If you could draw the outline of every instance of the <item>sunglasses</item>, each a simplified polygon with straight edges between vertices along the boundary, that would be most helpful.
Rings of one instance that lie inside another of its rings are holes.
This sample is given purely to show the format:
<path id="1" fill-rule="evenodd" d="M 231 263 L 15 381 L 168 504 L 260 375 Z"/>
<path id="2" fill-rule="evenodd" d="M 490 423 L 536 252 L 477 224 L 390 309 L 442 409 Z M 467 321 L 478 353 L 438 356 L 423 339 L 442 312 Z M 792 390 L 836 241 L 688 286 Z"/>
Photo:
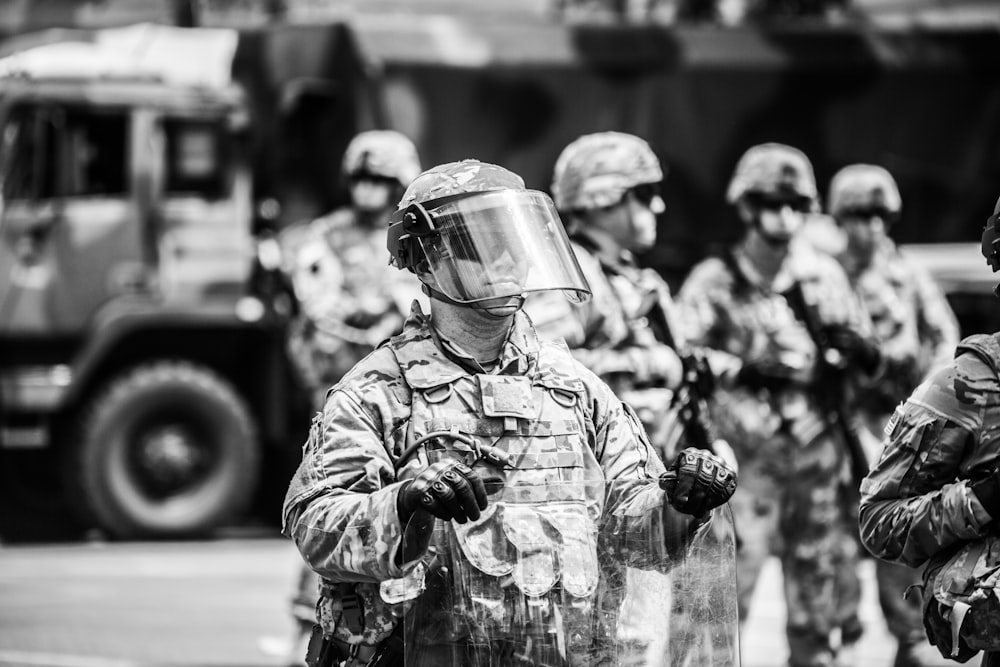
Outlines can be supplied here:
<path id="1" fill-rule="evenodd" d="M 629 190 L 639 203 L 646 207 L 651 207 L 655 199 L 662 198 L 660 183 L 644 183 L 633 187 Z"/>
<path id="2" fill-rule="evenodd" d="M 845 209 L 840 212 L 838 217 L 842 219 L 848 219 L 869 221 L 876 217 L 880 218 L 884 221 L 892 221 L 896 214 L 884 207 L 874 206 L 872 207 L 858 207 Z"/>
<path id="3" fill-rule="evenodd" d="M 794 211 L 802 213 L 810 212 L 812 208 L 812 202 L 809 198 L 797 196 L 791 197 L 777 197 L 769 195 L 755 194 L 747 194 L 747 201 L 755 208 L 762 211 L 777 212 L 787 207 Z"/>

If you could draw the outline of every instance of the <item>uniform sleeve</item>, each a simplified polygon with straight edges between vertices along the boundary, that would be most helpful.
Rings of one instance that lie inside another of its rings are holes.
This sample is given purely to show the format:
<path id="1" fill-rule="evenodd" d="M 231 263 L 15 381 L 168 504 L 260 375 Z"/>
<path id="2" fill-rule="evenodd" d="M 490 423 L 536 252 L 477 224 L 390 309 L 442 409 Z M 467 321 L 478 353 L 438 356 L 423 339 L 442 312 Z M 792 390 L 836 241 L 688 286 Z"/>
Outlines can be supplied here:
<path id="1" fill-rule="evenodd" d="M 380 581 L 404 575 L 403 570 L 394 563 L 402 538 L 402 530 L 396 508 L 398 488 L 391 461 L 382 437 L 383 429 L 378 419 L 350 392 L 339 389 L 330 395 L 321 417 L 314 421 L 301 461 L 286 495 L 283 512 L 283 533 L 292 538 L 306 562 L 322 576 L 331 581 Z"/>
<path id="2" fill-rule="evenodd" d="M 993 466 L 995 461 L 980 461 L 979 437 L 982 424 L 983 403 L 964 395 L 962 369 L 950 366 L 936 372 L 914 392 L 906 403 L 898 408 L 889 423 L 880 458 L 861 484 L 860 528 L 862 540 L 868 550 L 877 557 L 916 567 L 938 552 L 960 541 L 979 537 L 990 517 L 968 486 L 968 481 L 982 465 Z"/>
<path id="3" fill-rule="evenodd" d="M 604 534 L 620 536 L 626 541 L 617 547 L 628 552 L 641 548 L 633 545 L 663 544 L 671 557 L 677 557 L 686 546 L 691 535 L 705 523 L 705 517 L 696 517 L 678 512 L 667 501 L 658 481 L 665 468 L 648 439 L 638 418 L 630 407 L 618 400 L 605 384 L 581 369 L 581 373 L 591 391 L 589 410 L 593 416 L 594 431 L 591 435 L 595 453 L 602 467 L 608 487 Z M 622 557 L 634 561 L 634 553 L 625 553 Z"/>

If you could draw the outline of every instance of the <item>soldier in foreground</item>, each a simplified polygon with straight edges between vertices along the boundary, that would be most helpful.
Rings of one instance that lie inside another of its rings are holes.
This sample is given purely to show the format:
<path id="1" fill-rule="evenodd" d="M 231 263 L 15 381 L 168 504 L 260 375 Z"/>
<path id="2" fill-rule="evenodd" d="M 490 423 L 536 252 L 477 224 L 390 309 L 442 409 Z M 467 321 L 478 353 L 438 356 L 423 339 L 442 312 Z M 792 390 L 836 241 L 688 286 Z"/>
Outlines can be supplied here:
<path id="1" fill-rule="evenodd" d="M 733 445 L 744 482 L 731 504 L 741 539 L 738 555 L 741 621 L 745 620 L 751 596 L 765 559 L 773 553 L 781 558 L 787 607 L 787 632 L 791 667 L 829 667 L 836 664 L 842 647 L 860 636 L 860 626 L 850 627 L 838 587 L 839 573 L 857 566 L 858 551 L 855 522 L 846 515 L 844 500 L 848 462 L 848 424 L 828 418 L 832 413 L 846 418 L 840 391 L 851 375 L 877 374 L 881 359 L 877 348 L 868 336 L 870 325 L 838 262 L 797 238 L 808 213 L 818 210 L 818 194 L 811 164 L 799 149 L 772 143 L 751 147 L 738 162 L 726 196 L 744 223 L 745 233 L 739 242 L 721 257 L 709 257 L 694 268 L 680 290 L 679 301 L 692 316 L 691 343 L 730 354 L 731 364 L 721 372 L 713 419 L 721 437 Z M 854 465 L 861 477 L 868 465 Z"/>
<path id="2" fill-rule="evenodd" d="M 854 164 L 843 168 L 831 179 L 827 206 L 847 242 L 836 256 L 871 318 L 885 368 L 879 382 L 857 386 L 855 405 L 874 440 L 879 440 L 894 410 L 931 371 L 949 364 L 959 340 L 959 326 L 946 298 L 926 270 L 905 259 L 887 233 L 901 215 L 902 201 L 896 182 L 888 171 L 876 165 Z M 893 667 L 926 667 L 945 663 L 926 639 L 918 596 L 903 597 L 907 588 L 920 582 L 920 572 L 911 568 L 878 559 L 876 566 L 879 600 L 888 628 L 899 643 Z M 860 581 L 854 585 L 860 596 Z"/>
<path id="3" fill-rule="evenodd" d="M 671 546 L 675 556 L 735 489 L 735 472 L 709 452 L 684 449 L 666 470 L 632 411 L 560 344 L 539 339 L 521 309 L 526 293 L 558 288 L 577 301 L 589 293 L 549 197 L 526 189 L 520 177 L 498 166 L 470 160 L 437 166 L 418 176 L 405 192 L 389 232 L 388 248 L 395 264 L 416 274 L 430 298 L 430 314 L 415 306 L 401 333 L 360 362 L 332 390 L 314 425 L 284 505 L 284 530 L 323 581 L 315 655 L 329 664 L 401 664 L 446 665 L 611 664 L 624 649 L 606 620 L 620 605 L 620 586 L 615 583 L 626 563 L 643 563 L 645 545 Z"/>
<path id="4" fill-rule="evenodd" d="M 296 298 L 298 312 L 290 326 L 288 344 L 290 360 L 311 395 L 314 411 L 322 410 L 328 389 L 385 338 L 399 331 L 413 298 L 420 295 L 416 279 L 411 284 L 384 259 L 388 221 L 404 188 L 421 170 L 415 145 L 403 134 L 387 129 L 361 132 L 347 145 L 342 162 L 342 177 L 347 180 L 351 204 L 308 223 L 287 228 L 279 237 L 285 259 L 284 264 Z M 291 609 L 296 629 L 290 648 L 289 664 L 301 664 L 305 646 L 316 619 L 316 605 L 319 594 L 319 578 L 307 565 L 302 566 Z"/>
<path id="5" fill-rule="evenodd" d="M 998 471 L 1000 408 L 1000 334 L 976 334 L 961 341 L 951 363 L 933 372 L 895 411 L 885 429 L 881 455 L 861 487 L 860 519 L 861 537 L 866 548 L 878 558 L 915 567 L 927 564 L 923 579 L 932 583 L 924 588 L 924 623 L 930 640 L 946 656 L 963 663 L 979 652 L 978 641 L 994 645 L 984 653 L 983 666 L 1000 666 L 1000 644 L 995 633 L 977 635 L 974 629 L 997 624 L 996 614 L 984 619 L 975 607 L 963 617 L 957 603 L 948 614 L 943 614 L 935 592 L 945 593 L 944 601 L 968 601 L 972 588 L 997 568 L 996 553 L 987 552 L 983 560 L 970 559 L 963 575 L 952 577 L 954 584 L 938 591 L 934 584 L 938 574 L 954 574 L 949 558 L 969 545 L 995 544 L 996 521 L 1000 516 L 1000 475 Z M 995 273 L 1000 269 L 1000 236 L 997 228 L 1000 200 L 983 233 L 982 252 Z M 994 592 L 984 587 L 979 599 L 994 598 Z"/>

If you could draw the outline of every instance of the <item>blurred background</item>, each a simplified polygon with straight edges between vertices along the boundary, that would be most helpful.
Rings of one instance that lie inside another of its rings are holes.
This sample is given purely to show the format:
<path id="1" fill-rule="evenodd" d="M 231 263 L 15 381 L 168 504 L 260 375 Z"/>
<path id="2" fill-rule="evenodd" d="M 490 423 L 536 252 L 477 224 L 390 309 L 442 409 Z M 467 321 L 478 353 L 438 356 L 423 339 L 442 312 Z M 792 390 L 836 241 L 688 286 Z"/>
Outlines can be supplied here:
<path id="1" fill-rule="evenodd" d="M 905 208 L 892 236 L 939 279 L 967 334 L 1000 329 L 992 276 L 978 252 L 980 230 L 1000 190 L 1000 1 L 977 0 L 1 0 L 0 5 L 0 606 L 0 664 L 278 664 L 297 557 L 279 534 L 280 505 L 310 419 L 309 397 L 289 369 L 283 338 L 294 304 L 270 257 L 275 233 L 347 202 L 339 167 L 347 142 L 361 129 L 394 128 L 413 138 L 425 166 L 470 157 L 504 165 L 523 176 L 529 187 L 545 190 L 558 151 L 581 133 L 617 129 L 647 138 L 668 169 L 658 245 L 643 260 L 677 286 L 694 263 L 733 240 L 741 228 L 723 196 L 736 159 L 752 144 L 775 140 L 801 148 L 812 160 L 821 189 L 841 165 L 865 161 L 888 167 L 899 183 Z M 781 664 L 782 621 L 776 582 L 761 594 L 749 665 Z M 875 621 L 865 664 L 888 664 L 893 649 Z"/>

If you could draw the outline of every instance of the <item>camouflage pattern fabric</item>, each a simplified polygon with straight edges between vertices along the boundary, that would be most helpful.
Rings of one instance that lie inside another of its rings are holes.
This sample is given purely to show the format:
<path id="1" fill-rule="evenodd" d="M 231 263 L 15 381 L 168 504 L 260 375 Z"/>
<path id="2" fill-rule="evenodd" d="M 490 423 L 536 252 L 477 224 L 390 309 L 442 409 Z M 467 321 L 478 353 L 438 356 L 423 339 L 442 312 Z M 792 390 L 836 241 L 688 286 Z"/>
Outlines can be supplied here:
<path id="1" fill-rule="evenodd" d="M 695 266 L 677 296 L 689 319 L 688 341 L 743 360 L 771 360 L 797 370 L 798 380 L 787 390 L 754 392 L 725 381 L 717 392 L 711 416 L 719 436 L 731 443 L 740 466 L 741 484 L 730 502 L 742 540 L 738 556 L 741 620 L 745 618 L 761 567 L 768 556 L 776 553 L 782 562 L 788 611 L 787 629 L 792 665 L 827 665 L 834 661 L 833 633 L 846 618 L 843 609 L 851 600 L 842 598 L 838 584 L 843 572 L 857 566 L 858 551 L 855 526 L 843 510 L 846 450 L 828 424 L 813 383 L 817 372 L 817 349 L 805 326 L 797 319 L 781 292 L 800 282 L 808 302 L 816 305 L 819 320 L 827 324 L 841 323 L 867 333 L 871 325 L 837 261 L 794 239 L 782 269 L 770 284 L 764 282 L 740 248 L 735 249 L 732 262 L 714 256 Z"/>
<path id="2" fill-rule="evenodd" d="M 976 354 L 961 353 L 970 342 L 993 338 L 977 334 L 959 345 L 959 354 L 949 366 L 936 371 L 896 410 L 887 426 L 881 456 L 862 484 L 860 513 L 862 538 L 866 547 L 877 557 L 918 567 L 943 550 L 962 541 L 981 537 L 991 517 L 968 487 L 968 480 L 984 475 L 995 467 L 1000 448 L 1000 382 L 994 369 Z M 1000 357 L 1000 348 L 994 346 L 994 353 Z"/>
<path id="3" fill-rule="evenodd" d="M 663 170 L 652 148 L 641 138 L 624 133 L 608 131 L 584 135 L 575 140 L 564 149 L 555 164 L 552 185 L 553 199 L 559 211 L 587 210 L 607 207 L 617 203 L 629 189 L 641 184 L 659 183 L 664 177 Z"/>
<path id="4" fill-rule="evenodd" d="M 735 203 L 748 193 L 771 194 L 794 193 L 809 199 L 818 207 L 818 193 L 812 166 L 806 155 L 796 148 L 779 143 L 766 143 L 754 146 L 747 150 L 738 162 L 727 190 L 726 199 L 730 204 Z"/>
<path id="5" fill-rule="evenodd" d="M 424 171 L 409 184 L 401 198 L 398 206 L 399 211 L 414 203 L 424 203 L 447 196 L 499 190 L 507 190 L 522 191 L 526 190 L 523 178 L 500 166 L 470 159 L 440 165 Z"/>
<path id="6" fill-rule="evenodd" d="M 342 172 L 350 176 L 361 174 L 396 179 L 403 187 L 411 182 L 421 171 L 420 161 L 415 146 L 407 136 L 395 130 L 369 130 L 358 134 L 351 141 L 345 150 L 342 163 Z"/>
<path id="7" fill-rule="evenodd" d="M 865 164 L 853 164 L 843 168 L 836 173 L 830 182 L 827 208 L 830 215 L 837 216 L 852 209 L 883 208 L 890 213 L 898 214 L 902 207 L 901 195 L 895 180 L 889 172 L 881 166 Z"/>
<path id="8" fill-rule="evenodd" d="M 960 336 L 958 322 L 943 293 L 926 271 L 902 256 L 891 239 L 885 238 L 875 251 L 870 264 L 860 268 L 848 253 L 841 253 L 838 258 L 846 271 L 852 286 L 864 305 L 873 323 L 873 332 L 880 345 L 883 360 L 889 367 L 877 384 L 859 387 L 857 404 L 868 416 L 887 417 L 899 402 L 904 399 L 930 371 L 949 364 Z"/>
<path id="9" fill-rule="evenodd" d="M 995 469 L 1000 439 L 996 426 L 1000 410 L 1000 386 L 996 366 L 1000 348 L 995 336 L 976 335 L 960 343 L 955 361 L 931 374 L 894 413 L 886 427 L 881 455 L 861 486 L 860 522 L 862 542 L 876 557 L 917 567 L 932 559 L 926 574 L 931 579 L 947 556 L 963 544 L 989 534 L 991 518 L 967 484 Z M 928 616 L 928 631 L 944 640 L 947 628 L 934 626 L 934 616 Z M 950 634 L 946 641 L 939 641 L 939 648 L 951 649 Z"/>
<path id="10" fill-rule="evenodd" d="M 682 343 L 681 317 L 666 282 L 653 270 L 640 268 L 627 250 L 613 262 L 600 257 L 577 242 L 573 242 L 574 251 L 592 292 L 591 300 L 578 304 L 571 303 L 557 292 L 539 292 L 529 296 L 524 307 L 541 336 L 564 339 L 575 358 L 610 385 L 618 396 L 636 410 L 649 436 L 665 461 L 672 459 L 680 433 L 676 411 L 669 409 L 673 394 L 662 378 L 651 374 L 650 355 L 663 352 L 668 346 L 663 340 L 665 334 L 656 331 L 651 323 L 653 309 L 660 309 L 678 343 Z"/>
<path id="11" fill-rule="evenodd" d="M 360 362 L 330 391 L 323 412 L 315 421 L 283 506 L 283 532 L 293 538 L 306 561 L 327 581 L 320 616 L 326 632 L 348 643 L 374 644 L 385 638 L 419 590 L 425 574 L 436 571 L 419 557 L 403 563 L 396 562 L 405 536 L 395 508 L 400 481 L 415 475 L 428 461 L 428 452 L 412 457 L 396 471 L 395 461 L 414 438 L 446 427 L 493 444 L 510 454 L 518 471 L 550 475 L 536 466 L 571 466 L 560 474 L 602 480 L 610 489 L 606 496 L 588 501 L 602 522 L 602 533 L 635 538 L 653 532 L 676 534 L 691 530 L 698 520 L 675 512 L 665 502 L 656 478 L 665 468 L 647 440 L 633 412 L 621 403 L 597 377 L 573 360 L 564 346 L 538 339 L 525 315 L 518 313 L 492 373 L 473 373 L 476 362 L 455 344 L 439 340 L 417 304 L 401 333 Z M 494 399 L 488 415 L 482 399 L 483 376 L 521 378 L 516 384 L 530 388 L 531 405 L 551 405 L 542 395 L 574 407 L 563 416 L 549 419 L 525 415 L 530 406 L 498 381 L 486 393 Z M 362 600 L 364 624 L 347 623 L 342 602 L 352 596 Z M 551 453 L 528 451 L 524 438 L 546 438 Z M 436 551 L 457 555 L 435 536 Z M 652 514 L 663 523 L 651 522 L 648 508 L 660 508 Z M 602 568 L 601 581 L 610 574 Z"/>
<path id="12" fill-rule="evenodd" d="M 300 314 L 290 325 L 288 348 L 295 367 L 305 385 L 313 391 L 316 409 L 320 409 L 328 388 L 381 341 L 398 332 L 413 299 L 420 296 L 419 284 L 413 277 L 390 266 L 386 258 L 386 231 L 361 225 L 352 209 L 344 208 L 306 224 L 283 230 L 280 240 L 285 256 L 285 270 L 291 278 L 300 307 Z"/>
<path id="13" fill-rule="evenodd" d="M 958 323 L 944 295 L 927 272 L 902 256 L 891 239 L 884 237 L 864 267 L 846 250 L 836 255 L 871 318 L 874 335 L 879 342 L 885 370 L 877 382 L 858 384 L 855 405 L 874 442 L 879 439 L 893 410 L 931 370 L 949 364 L 959 340 Z M 920 571 L 880 560 L 876 564 L 876 579 L 881 607 L 890 633 L 903 645 L 926 644 L 920 601 L 914 595 L 904 599 L 904 591 L 920 582 Z M 866 169 L 844 169 L 841 178 L 858 180 L 857 186 L 868 185 L 868 192 L 877 185 L 891 192 L 894 183 L 879 172 Z M 845 207 L 872 203 L 848 197 L 854 190 L 843 182 L 839 188 L 831 187 L 831 193 L 847 193 L 829 204 Z M 861 587 L 859 581 L 843 581 L 844 589 L 853 591 L 853 616 L 859 616 Z M 852 493 L 845 501 L 852 516 L 857 512 L 858 500 Z M 898 199 L 886 203 L 899 209 Z M 857 572 L 848 572 L 847 577 L 857 579 Z M 877 459 L 877 452 L 873 451 L 869 460 Z"/>

